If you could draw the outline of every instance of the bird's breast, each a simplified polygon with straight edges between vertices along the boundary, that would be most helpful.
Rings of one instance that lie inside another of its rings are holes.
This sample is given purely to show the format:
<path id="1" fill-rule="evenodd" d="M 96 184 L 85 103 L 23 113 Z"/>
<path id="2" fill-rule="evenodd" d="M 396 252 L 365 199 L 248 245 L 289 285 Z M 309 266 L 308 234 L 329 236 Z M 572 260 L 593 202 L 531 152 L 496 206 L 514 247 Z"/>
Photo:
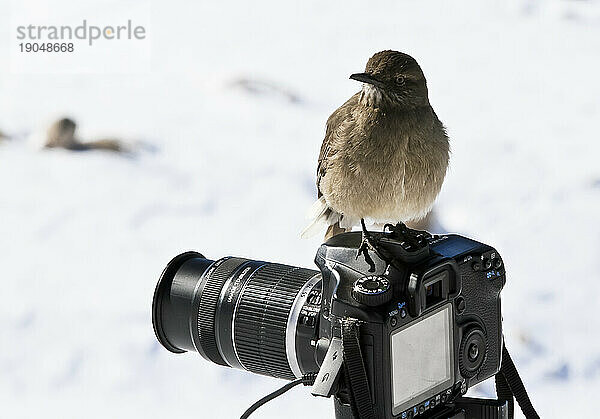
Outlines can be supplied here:
<path id="1" fill-rule="evenodd" d="M 336 211 L 349 216 L 361 218 L 369 218 L 380 221 L 407 221 L 424 216 L 430 209 L 442 185 L 448 162 L 447 138 L 436 138 L 434 133 L 426 127 L 403 127 L 395 121 L 386 121 L 386 115 L 375 111 L 370 117 L 356 118 L 354 122 L 343 134 L 344 144 L 328 163 L 327 171 L 320 184 L 320 188 L 328 204 Z"/>

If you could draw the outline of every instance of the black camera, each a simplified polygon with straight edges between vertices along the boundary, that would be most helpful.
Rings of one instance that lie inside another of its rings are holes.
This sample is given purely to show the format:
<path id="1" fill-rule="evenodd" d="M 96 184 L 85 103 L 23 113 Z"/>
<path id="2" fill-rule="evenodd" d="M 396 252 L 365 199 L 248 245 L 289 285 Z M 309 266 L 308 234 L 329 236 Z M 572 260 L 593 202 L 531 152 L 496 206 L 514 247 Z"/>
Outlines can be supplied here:
<path id="1" fill-rule="evenodd" d="M 467 399 L 462 397 L 468 388 L 497 374 L 500 370 L 503 351 L 500 302 L 500 293 L 505 283 L 503 260 L 494 248 L 459 235 L 434 235 L 399 225 L 386 227 L 383 232 L 355 232 L 339 234 L 320 246 L 315 259 L 320 271 L 235 257 L 226 257 L 213 261 L 196 252 L 188 252 L 175 257 L 164 270 L 155 291 L 153 305 L 153 324 L 157 338 L 165 348 L 176 353 L 193 350 L 214 363 L 293 381 L 312 373 L 312 393 L 321 396 L 334 396 L 337 417 L 409 418 L 418 417 L 466 417 L 450 415 Z M 479 406 L 473 401 L 468 409 L 495 413 L 486 417 L 505 417 L 507 406 L 502 401 L 492 405 Z"/>

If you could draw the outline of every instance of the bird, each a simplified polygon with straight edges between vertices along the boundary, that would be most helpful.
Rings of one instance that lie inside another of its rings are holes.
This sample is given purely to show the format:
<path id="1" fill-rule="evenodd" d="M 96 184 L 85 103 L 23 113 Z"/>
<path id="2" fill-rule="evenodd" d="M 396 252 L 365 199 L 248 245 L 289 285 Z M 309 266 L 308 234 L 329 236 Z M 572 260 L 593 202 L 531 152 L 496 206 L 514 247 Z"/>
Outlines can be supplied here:
<path id="1" fill-rule="evenodd" d="M 398 51 L 386 50 L 374 54 L 368 61 L 364 72 L 350 75 L 351 79 L 362 83 L 362 88 L 329 116 L 326 125 L 326 131 L 317 163 L 317 200 L 310 209 L 311 222 L 301 233 L 301 237 L 311 237 L 326 227 L 325 240 L 351 229 L 360 222 L 365 234 L 365 219 L 377 224 L 402 223 L 420 220 L 429 213 L 441 189 L 448 167 L 450 154 L 449 139 L 444 125 L 438 118 L 429 101 L 426 78 L 417 61 L 409 55 Z"/>
<path id="2" fill-rule="evenodd" d="M 123 143 L 116 139 L 110 138 L 101 139 L 83 142 L 77 138 L 76 134 L 77 125 L 73 119 L 64 117 L 57 120 L 50 125 L 47 131 L 45 146 L 47 148 L 62 148 L 75 151 L 81 151 L 98 149 L 99 150 L 105 150 L 117 152 L 122 152 L 126 151 L 126 147 Z"/>

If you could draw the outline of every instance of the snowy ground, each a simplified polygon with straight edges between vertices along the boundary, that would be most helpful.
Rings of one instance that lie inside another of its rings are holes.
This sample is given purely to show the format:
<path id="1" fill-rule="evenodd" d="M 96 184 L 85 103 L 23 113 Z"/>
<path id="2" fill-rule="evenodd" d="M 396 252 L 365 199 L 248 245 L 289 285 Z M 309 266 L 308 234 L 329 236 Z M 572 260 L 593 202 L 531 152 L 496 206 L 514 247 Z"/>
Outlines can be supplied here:
<path id="1" fill-rule="evenodd" d="M 4 58 L 0 62 L 0 129 L 17 138 L 0 143 L 0 245 L 1 286 L 0 323 L 0 418 L 189 418 L 236 417 L 255 400 L 283 383 L 210 364 L 196 354 L 172 355 L 157 344 L 151 326 L 150 305 L 155 282 L 166 261 L 182 250 L 197 249 L 211 257 L 230 254 L 310 266 L 319 241 L 298 239 L 306 208 L 313 202 L 315 162 L 328 114 L 360 87 L 347 76 L 362 69 L 370 54 L 390 47 L 416 56 L 428 77 L 431 101 L 452 136 L 452 164 L 437 207 L 440 221 L 447 230 L 469 235 L 495 246 L 504 257 L 509 275 L 502 302 L 507 342 L 541 417 L 596 417 L 595 398 L 600 387 L 600 275 L 597 267 L 600 250 L 600 137 L 597 131 L 600 114 L 600 1 L 468 1 L 453 5 L 442 2 L 302 2 L 295 5 L 278 2 L 158 2 L 147 5 L 152 15 L 152 67 L 142 74 L 11 75 Z M 77 118 L 84 136 L 115 134 L 155 145 L 156 151 L 122 158 L 100 152 L 83 154 L 35 149 L 33 133 L 49 120 L 64 113 Z M 256 418 L 332 418 L 331 401 L 311 397 L 305 389 L 297 389 L 260 410 Z M 6 57 L 9 42 L 15 42 L 7 27 L 8 1 L 0 0 L 0 57 Z M 127 7 L 131 2 L 93 1 L 76 17 Z M 243 87 L 242 78 L 273 84 L 287 93 L 264 89 L 262 94 Z M 488 384 L 478 394 L 492 394 Z"/>

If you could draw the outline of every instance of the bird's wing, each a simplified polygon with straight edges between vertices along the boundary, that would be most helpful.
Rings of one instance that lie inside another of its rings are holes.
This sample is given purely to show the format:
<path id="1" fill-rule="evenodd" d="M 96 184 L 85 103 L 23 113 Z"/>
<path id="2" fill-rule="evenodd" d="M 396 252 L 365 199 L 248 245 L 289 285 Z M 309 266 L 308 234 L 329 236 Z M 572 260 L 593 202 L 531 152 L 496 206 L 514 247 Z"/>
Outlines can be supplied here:
<path id="1" fill-rule="evenodd" d="M 327 170 L 328 162 L 328 158 L 334 155 L 337 151 L 336 142 L 335 140 L 338 135 L 338 130 L 341 125 L 350 118 L 352 118 L 352 110 L 358 102 L 360 96 L 360 92 L 354 95 L 335 111 L 329 117 L 326 124 L 326 133 L 320 151 L 317 168 L 317 178 L 316 182 L 319 199 L 322 195 L 320 188 L 320 182 Z"/>

